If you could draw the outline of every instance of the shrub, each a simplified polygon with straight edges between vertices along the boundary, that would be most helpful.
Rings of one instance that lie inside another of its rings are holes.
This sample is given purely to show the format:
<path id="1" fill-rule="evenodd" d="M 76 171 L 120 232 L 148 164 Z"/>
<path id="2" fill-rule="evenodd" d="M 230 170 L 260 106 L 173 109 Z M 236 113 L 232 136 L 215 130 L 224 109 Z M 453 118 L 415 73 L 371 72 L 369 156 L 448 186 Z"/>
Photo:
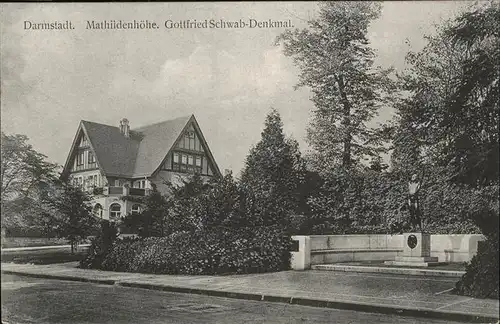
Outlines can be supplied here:
<path id="1" fill-rule="evenodd" d="M 183 232 L 175 233 L 165 237 L 155 237 L 115 241 L 100 263 L 92 263 L 91 267 L 112 271 L 135 272 L 162 274 L 212 274 L 269 272 L 289 269 L 290 257 L 290 238 L 283 235 L 283 231 L 276 227 L 238 228 L 211 227 L 193 232 Z"/>
<path id="2" fill-rule="evenodd" d="M 99 268 L 109 250 L 116 238 L 117 234 L 117 227 L 113 224 L 106 220 L 102 220 L 101 223 L 101 230 L 96 237 L 91 239 L 91 245 L 89 249 L 85 258 L 80 261 L 80 268 Z"/>
<path id="3" fill-rule="evenodd" d="M 474 211 L 471 215 L 474 222 L 481 230 L 486 239 L 478 248 L 478 253 L 472 259 L 466 268 L 466 272 L 456 285 L 456 289 L 459 294 L 483 298 L 499 298 L 499 276 L 498 272 L 499 266 L 499 201 L 498 197 L 499 189 L 498 185 L 480 188 L 472 195 L 467 202 L 471 205 L 470 209 Z"/>
<path id="4" fill-rule="evenodd" d="M 499 275 L 498 271 L 499 267 L 499 246 L 498 235 L 496 239 L 492 237 L 488 238 L 483 244 L 483 248 L 478 249 L 478 252 L 466 266 L 466 272 L 456 284 L 456 289 L 458 294 L 482 298 L 494 298 L 499 299 Z"/>

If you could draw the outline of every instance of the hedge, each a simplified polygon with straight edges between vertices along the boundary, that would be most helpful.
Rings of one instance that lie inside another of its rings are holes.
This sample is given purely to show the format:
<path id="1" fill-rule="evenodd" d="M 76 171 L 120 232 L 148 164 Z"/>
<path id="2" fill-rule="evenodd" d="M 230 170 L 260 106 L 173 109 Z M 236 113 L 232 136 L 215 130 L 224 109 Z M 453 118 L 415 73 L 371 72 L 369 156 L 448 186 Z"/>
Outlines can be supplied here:
<path id="1" fill-rule="evenodd" d="M 271 272 L 289 269 L 290 261 L 290 239 L 277 227 L 233 228 L 214 227 L 190 232 L 182 232 L 163 237 L 156 237 L 116 240 L 110 248 L 106 250 L 104 254 L 94 253 L 98 251 L 103 252 L 98 246 L 99 242 L 95 242 L 89 251 L 88 257 L 82 267 L 113 271 L 164 274 L 214 274 Z"/>

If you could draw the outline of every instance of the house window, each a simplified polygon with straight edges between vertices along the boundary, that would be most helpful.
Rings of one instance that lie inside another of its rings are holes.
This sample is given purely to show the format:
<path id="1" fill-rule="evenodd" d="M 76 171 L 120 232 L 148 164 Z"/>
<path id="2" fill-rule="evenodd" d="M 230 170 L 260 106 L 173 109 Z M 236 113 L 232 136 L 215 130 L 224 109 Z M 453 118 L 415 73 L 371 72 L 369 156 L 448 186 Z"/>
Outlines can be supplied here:
<path id="1" fill-rule="evenodd" d="M 173 153 L 174 157 L 172 165 L 172 170 L 179 172 L 189 172 L 191 173 L 196 172 L 201 174 L 202 172 L 203 161 L 203 157 L 199 155 L 184 154 L 178 153 Z"/>
<path id="2" fill-rule="evenodd" d="M 195 150 L 201 152 L 203 152 L 203 147 L 202 149 L 200 141 L 198 137 L 196 137 L 195 146 Z"/>
<path id="3" fill-rule="evenodd" d="M 88 144 L 87 140 L 85 136 L 82 136 L 80 144 L 80 147 L 86 147 Z"/>
<path id="4" fill-rule="evenodd" d="M 116 219 L 120 218 L 121 214 L 121 208 L 120 204 L 115 203 L 110 206 L 110 219 Z"/>
<path id="5" fill-rule="evenodd" d="M 103 218 L 102 217 L 102 205 L 98 203 L 94 206 L 93 211 L 94 215 L 97 217 Z"/>
<path id="6" fill-rule="evenodd" d="M 118 179 L 115 179 L 114 185 L 116 186 L 114 187 L 121 187 L 122 185 L 122 181 Z"/>
<path id="7" fill-rule="evenodd" d="M 80 166 L 84 164 L 84 152 L 79 152 L 77 156 L 77 166 Z"/>
<path id="8" fill-rule="evenodd" d="M 137 214 L 141 212 L 141 210 L 140 205 L 136 204 L 134 204 L 131 209 L 131 213 L 133 214 Z"/>
<path id="9" fill-rule="evenodd" d="M 91 175 L 92 176 L 89 176 L 88 180 L 90 188 L 91 187 L 93 187 L 98 185 L 98 176 L 96 175 Z"/>
<path id="10" fill-rule="evenodd" d="M 96 161 L 95 157 L 93 153 L 89 151 L 88 154 L 88 162 L 89 164 L 93 164 L 97 162 Z"/>
<path id="11" fill-rule="evenodd" d="M 86 191 L 90 191 L 89 190 L 91 186 L 91 183 L 93 176 L 86 176 L 88 177 L 84 177 L 84 188 Z"/>

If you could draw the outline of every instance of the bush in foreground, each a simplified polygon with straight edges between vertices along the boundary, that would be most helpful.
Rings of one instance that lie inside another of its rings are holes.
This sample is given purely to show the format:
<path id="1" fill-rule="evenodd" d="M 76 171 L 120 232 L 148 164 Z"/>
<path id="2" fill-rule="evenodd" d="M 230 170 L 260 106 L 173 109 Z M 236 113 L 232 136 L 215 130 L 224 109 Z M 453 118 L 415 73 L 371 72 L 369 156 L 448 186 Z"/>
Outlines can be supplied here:
<path id="1" fill-rule="evenodd" d="M 80 261 L 79 268 L 86 268 L 90 269 L 95 268 L 99 268 L 105 257 L 113 245 L 117 235 L 117 227 L 112 223 L 106 220 L 102 220 L 100 225 L 101 229 L 100 233 L 96 237 L 91 240 L 91 246 L 90 246 L 86 256 Z"/>
<path id="2" fill-rule="evenodd" d="M 480 228 L 482 233 L 486 238 L 485 242 L 480 242 L 477 253 L 466 267 L 466 272 L 456 285 L 456 289 L 459 294 L 475 297 L 484 298 L 499 298 L 499 231 L 498 233 L 500 219 L 499 214 L 498 185 L 481 188 L 477 190 L 477 194 L 471 196 L 469 202 L 471 209 L 477 211 L 471 214 L 475 224 Z"/>
<path id="3" fill-rule="evenodd" d="M 111 271 L 133 272 L 163 274 L 214 274 L 271 272 L 289 269 L 290 257 L 290 239 L 283 235 L 282 231 L 276 227 L 230 228 L 213 227 L 191 232 L 175 233 L 166 237 L 156 237 L 120 240 L 116 240 L 101 260 L 87 261 L 88 267 Z"/>
<path id="4" fill-rule="evenodd" d="M 494 298 L 499 299 L 500 295 L 499 286 L 499 245 L 498 236 L 495 238 L 489 238 L 483 242 L 483 246 L 467 265 L 466 272 L 456 284 L 456 289 L 458 294 L 481 298 Z"/>

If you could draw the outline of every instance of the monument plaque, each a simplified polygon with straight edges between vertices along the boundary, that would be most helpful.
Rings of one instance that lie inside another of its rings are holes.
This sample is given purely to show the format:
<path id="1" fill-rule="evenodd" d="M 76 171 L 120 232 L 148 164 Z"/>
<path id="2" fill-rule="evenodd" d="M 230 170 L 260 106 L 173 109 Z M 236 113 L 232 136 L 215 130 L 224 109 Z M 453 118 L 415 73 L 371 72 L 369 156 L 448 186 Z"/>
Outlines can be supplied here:
<path id="1" fill-rule="evenodd" d="M 404 233 L 404 239 L 403 256 L 397 256 L 394 261 L 385 261 L 385 264 L 392 265 L 406 266 L 421 267 L 425 267 L 439 264 L 437 257 L 430 257 L 430 240 L 431 236 L 427 233 Z"/>
<path id="2" fill-rule="evenodd" d="M 407 243 L 408 247 L 410 247 L 410 249 L 414 249 L 417 245 L 418 244 L 418 240 L 416 236 L 412 234 L 408 236 Z"/>

